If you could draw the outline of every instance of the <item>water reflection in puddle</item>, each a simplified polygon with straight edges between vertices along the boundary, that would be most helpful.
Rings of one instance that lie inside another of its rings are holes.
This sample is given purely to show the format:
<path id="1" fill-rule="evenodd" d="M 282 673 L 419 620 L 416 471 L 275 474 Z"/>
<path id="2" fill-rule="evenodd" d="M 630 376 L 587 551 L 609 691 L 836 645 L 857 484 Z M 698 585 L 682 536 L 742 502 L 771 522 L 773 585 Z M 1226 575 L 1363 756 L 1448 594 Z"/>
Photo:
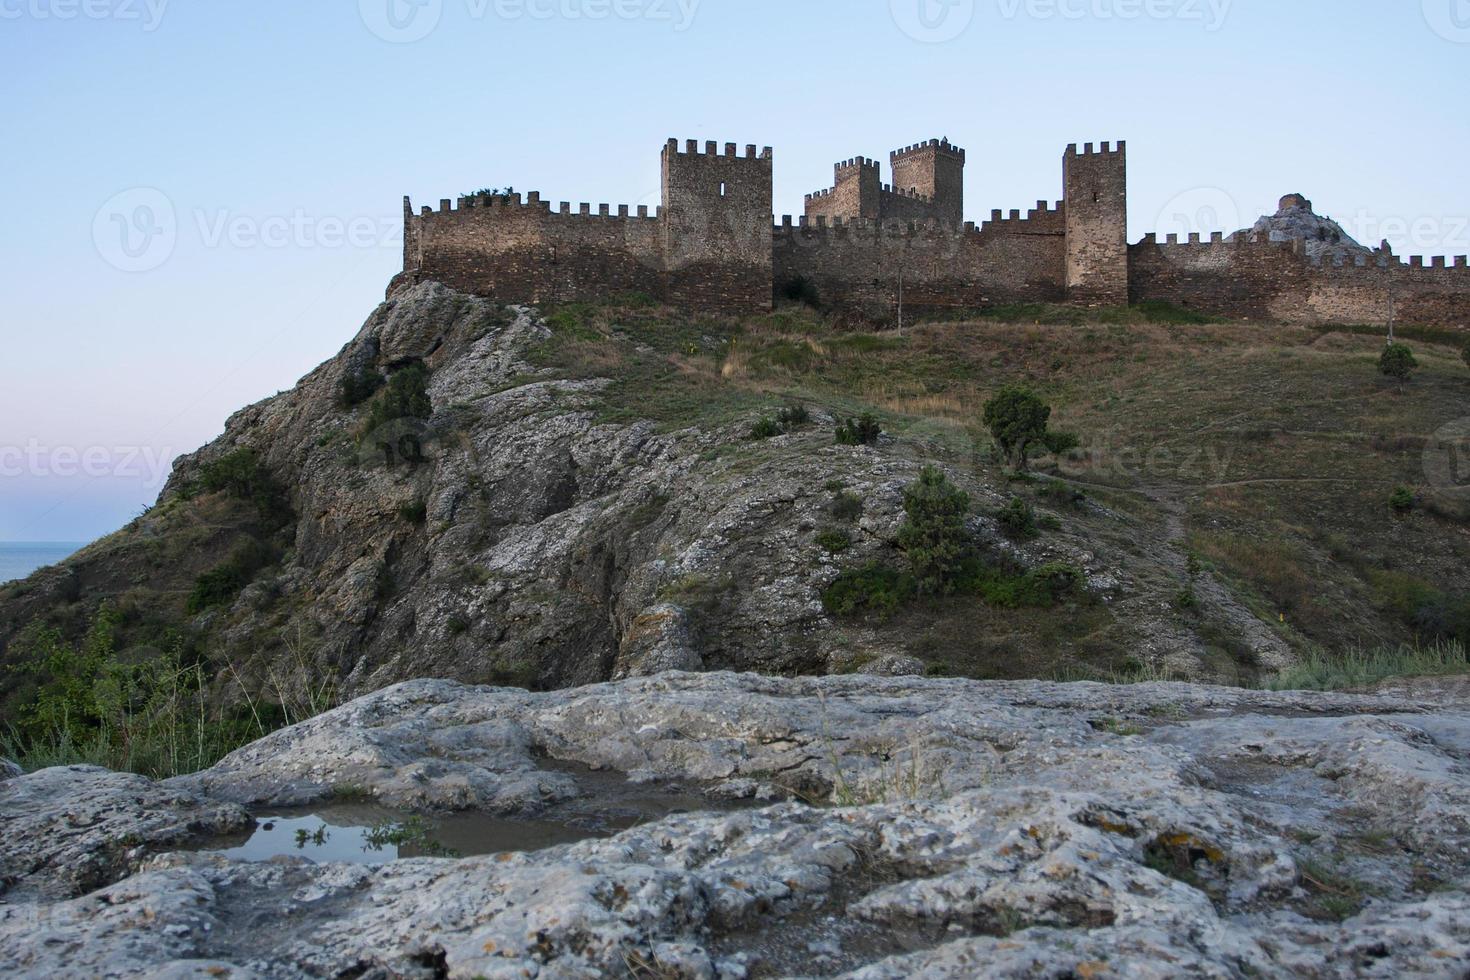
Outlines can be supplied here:
<path id="1" fill-rule="evenodd" d="M 656 821 L 675 813 L 746 808 L 755 801 L 712 801 L 694 788 L 675 783 L 641 784 L 630 782 L 623 774 L 560 766 L 575 775 L 583 796 L 556 805 L 538 819 L 512 819 L 471 812 L 421 817 L 371 803 L 326 804 L 304 809 L 278 809 L 257 814 L 254 832 L 213 842 L 207 849 L 236 860 L 263 861 L 285 856 L 305 857 L 317 862 L 341 862 L 380 865 L 402 858 L 469 856 L 515 851 L 529 852 L 592 838 L 606 837 L 638 824 Z"/>
<path id="2" fill-rule="evenodd" d="M 402 858 L 467 856 L 513 851 L 531 851 L 605 835 L 607 831 L 549 821 L 511 820 L 476 814 L 418 817 L 371 805 L 343 805 L 300 810 L 283 810 L 257 816 L 255 830 L 233 846 L 210 848 L 227 857 L 245 861 L 263 861 L 282 856 L 302 856 L 317 862 L 339 862 L 378 865 Z"/>

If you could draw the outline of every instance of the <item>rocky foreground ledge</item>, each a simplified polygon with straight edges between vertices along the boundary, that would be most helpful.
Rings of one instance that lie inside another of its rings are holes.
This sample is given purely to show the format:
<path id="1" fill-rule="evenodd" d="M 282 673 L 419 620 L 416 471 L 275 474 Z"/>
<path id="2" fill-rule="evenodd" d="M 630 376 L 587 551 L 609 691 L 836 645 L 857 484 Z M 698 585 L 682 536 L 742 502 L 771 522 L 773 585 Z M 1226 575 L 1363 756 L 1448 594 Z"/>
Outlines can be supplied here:
<path id="1" fill-rule="evenodd" d="M 787 680 L 751 676 L 674 674 L 543 695 L 420 681 L 387 689 L 241 750 L 207 773 L 163 783 L 83 767 L 0 777 L 0 973 L 9 976 L 303 977 L 863 977 L 1467 976 L 1470 957 L 1470 700 L 1435 686 L 1381 696 L 1278 694 L 1181 685 L 1121 687 L 863 677 Z M 315 803 L 350 790 L 408 810 L 465 809 L 532 816 L 586 791 L 580 771 L 619 771 L 640 782 L 695 781 L 715 800 L 751 799 L 751 806 L 677 815 L 609 837 L 539 851 L 454 860 L 410 859 L 375 868 L 283 859 L 253 864 L 178 848 L 199 835 L 239 828 L 253 806 Z"/>

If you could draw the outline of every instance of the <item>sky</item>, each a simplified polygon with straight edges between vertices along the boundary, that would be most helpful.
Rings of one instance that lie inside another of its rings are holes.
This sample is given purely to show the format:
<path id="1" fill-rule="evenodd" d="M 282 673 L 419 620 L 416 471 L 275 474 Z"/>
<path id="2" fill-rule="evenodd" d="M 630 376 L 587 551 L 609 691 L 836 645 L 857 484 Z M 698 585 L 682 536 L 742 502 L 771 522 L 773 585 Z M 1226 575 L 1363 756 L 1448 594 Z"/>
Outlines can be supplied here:
<path id="1" fill-rule="evenodd" d="M 1061 156 L 1068 143 L 1129 141 L 1130 241 L 1150 232 L 1232 231 L 1273 210 L 1283 193 L 1302 192 L 1367 245 L 1387 238 L 1401 255 L 1470 253 L 1469 0 L 622 0 L 0 0 L 0 75 L 9 94 L 0 106 L 0 541 L 86 541 L 118 528 L 158 496 L 172 459 L 218 436 L 229 414 L 291 385 L 351 339 L 401 265 L 402 196 L 427 205 L 486 186 L 510 186 L 560 201 L 656 206 L 660 147 L 670 137 L 775 147 L 776 214 L 801 213 L 803 193 L 831 186 L 833 162 L 862 154 L 884 162 L 890 149 L 939 136 L 967 148 L 966 211 L 971 219 L 1060 197 Z"/>

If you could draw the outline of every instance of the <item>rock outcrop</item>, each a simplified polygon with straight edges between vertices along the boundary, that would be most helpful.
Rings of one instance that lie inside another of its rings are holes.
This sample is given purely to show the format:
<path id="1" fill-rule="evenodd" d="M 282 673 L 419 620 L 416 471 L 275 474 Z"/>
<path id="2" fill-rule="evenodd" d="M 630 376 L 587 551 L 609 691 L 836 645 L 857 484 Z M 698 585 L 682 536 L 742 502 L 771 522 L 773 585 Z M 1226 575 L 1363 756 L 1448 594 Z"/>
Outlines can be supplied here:
<path id="1" fill-rule="evenodd" d="M 1084 503 L 1070 505 L 1041 540 L 1016 543 L 990 518 L 1014 493 L 980 465 L 963 426 L 927 424 L 869 446 L 834 445 L 832 417 L 816 407 L 808 426 L 764 441 L 750 438 L 760 408 L 721 414 L 690 406 L 673 425 L 642 418 L 642 400 L 661 397 L 655 389 L 622 394 L 629 407 L 614 418 L 608 400 L 632 362 L 720 354 L 726 341 L 697 337 L 686 350 L 656 352 L 614 324 L 591 356 L 625 358 L 617 370 L 547 368 L 546 358 L 581 335 L 554 331 L 539 314 L 425 283 L 400 292 L 376 311 L 349 345 L 289 391 L 236 413 L 218 440 L 179 461 L 158 506 L 122 531 L 0 596 L 0 650 L 31 621 L 108 602 L 126 605 L 130 622 L 177 626 L 232 680 L 216 700 L 238 702 L 237 676 L 269 698 L 329 681 L 351 696 L 419 676 L 547 689 L 679 669 L 813 674 L 891 654 L 919 655 L 825 611 L 820 593 L 841 571 L 873 560 L 896 561 L 903 489 L 936 459 L 975 502 L 973 529 L 980 546 L 1026 568 L 1061 562 L 1081 570 L 1094 611 L 1060 644 L 1049 627 L 1042 662 L 1015 654 L 1016 640 L 999 637 L 992 657 L 961 643 L 976 672 L 1024 677 L 1090 658 L 1103 673 L 1134 657 L 1179 676 L 1230 682 L 1291 662 L 1289 647 L 1227 590 L 1201 588 L 1201 617 L 1182 618 L 1171 607 L 1188 559 L 1163 522 Z M 184 605 L 196 583 L 229 559 L 256 519 L 248 503 L 198 491 L 200 475 L 210 464 L 244 447 L 254 451 L 290 502 L 291 519 L 265 542 L 274 557 L 240 593 L 201 611 Z M 343 405 L 353 377 L 381 378 L 409 363 L 425 365 L 431 415 L 372 426 L 368 403 Z M 836 521 L 833 486 L 857 500 L 857 512 Z M 845 550 L 830 552 L 817 538 L 840 522 Z M 949 625 L 937 633 L 974 639 L 985 631 Z M 1239 652 L 1233 662 L 1217 653 L 1222 632 Z M 128 642 L 162 646 L 162 628 Z M 644 325 L 657 341 L 676 328 Z"/>
<path id="2" fill-rule="evenodd" d="M 1273 215 L 1263 216 L 1249 229 L 1237 233 L 1252 242 L 1263 241 L 1300 241 L 1304 243 L 1308 256 L 1315 261 L 1327 256 L 1339 261 L 1357 256 L 1374 257 L 1377 253 L 1357 242 L 1333 219 L 1315 213 L 1312 202 L 1300 194 L 1289 194 L 1280 199 L 1278 211 Z"/>
<path id="3" fill-rule="evenodd" d="M 77 843 L 47 838 L 77 800 L 120 778 L 85 769 L 23 776 L 0 786 L 33 802 L 8 813 L 0 854 L 9 862 L 22 847 L 37 887 L 0 907 L 0 971 L 16 976 L 538 976 L 1163 977 L 1167 976 L 1444 977 L 1470 970 L 1470 708 L 1462 693 L 1421 686 L 1412 697 L 1279 694 L 1179 685 L 1120 687 L 863 677 L 784 680 L 747 675 L 677 673 L 542 695 L 419 681 L 385 690 L 237 752 L 212 770 L 140 794 L 169 794 L 182 819 L 204 800 L 252 804 L 323 801 L 345 784 L 406 809 L 462 808 L 528 814 L 586 790 L 579 770 L 619 771 L 646 783 L 698 780 L 711 796 L 789 800 L 737 811 L 677 814 L 602 840 L 463 860 L 413 859 L 373 868 L 284 859 L 248 865 L 211 852 L 164 852 L 167 841 L 145 842 L 138 872 L 78 898 L 63 870 Z"/>

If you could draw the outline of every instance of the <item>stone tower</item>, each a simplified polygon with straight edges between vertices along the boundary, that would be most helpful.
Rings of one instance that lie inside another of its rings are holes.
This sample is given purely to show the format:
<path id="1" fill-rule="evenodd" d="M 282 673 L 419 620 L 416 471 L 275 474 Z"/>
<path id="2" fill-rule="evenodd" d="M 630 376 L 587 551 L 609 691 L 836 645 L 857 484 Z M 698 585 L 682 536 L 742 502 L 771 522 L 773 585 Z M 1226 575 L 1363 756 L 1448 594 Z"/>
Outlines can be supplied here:
<path id="1" fill-rule="evenodd" d="M 678 141 L 670 139 L 662 152 L 662 237 L 667 302 L 678 304 L 695 300 L 719 307 L 766 309 L 771 308 L 773 193 L 773 152 L 768 146 L 758 154 L 755 145 L 747 145 L 742 157 L 733 143 L 725 143 L 722 154 L 714 141 L 706 143 L 701 153 L 698 142 L 690 140 L 681 152 Z"/>
<path id="2" fill-rule="evenodd" d="M 1079 152 L 1075 144 L 1068 147 L 1064 156 L 1066 291 L 1068 300 L 1093 305 L 1127 305 L 1129 280 L 1127 230 L 1126 165 L 1126 143 L 1119 141 L 1114 149 L 1105 141 L 1097 151 L 1090 142 Z"/>
<path id="3" fill-rule="evenodd" d="M 944 139 L 925 142 L 894 151 L 890 156 L 893 189 L 901 192 L 914 191 L 933 200 L 935 217 L 947 224 L 960 225 L 964 220 L 963 197 L 963 175 L 965 163 L 965 151 Z"/>

